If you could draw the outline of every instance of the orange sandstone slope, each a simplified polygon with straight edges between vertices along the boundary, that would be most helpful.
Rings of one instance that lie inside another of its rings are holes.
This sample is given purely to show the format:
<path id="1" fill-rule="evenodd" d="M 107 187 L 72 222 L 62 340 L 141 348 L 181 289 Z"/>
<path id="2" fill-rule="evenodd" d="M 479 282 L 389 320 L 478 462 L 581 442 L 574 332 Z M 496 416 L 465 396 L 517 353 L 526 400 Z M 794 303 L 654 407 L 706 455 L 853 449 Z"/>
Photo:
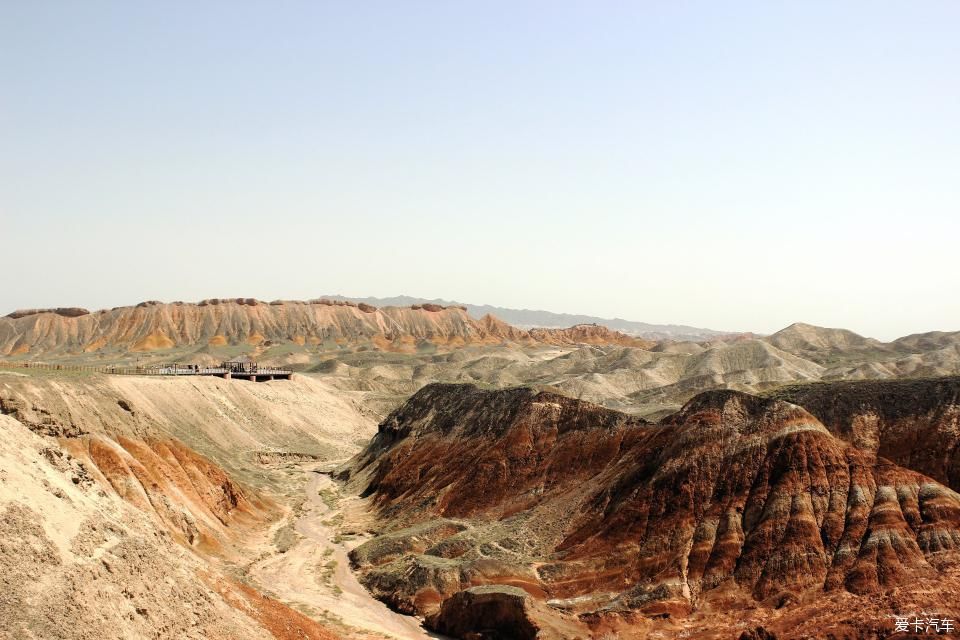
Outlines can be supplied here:
<path id="1" fill-rule="evenodd" d="M 0 637 L 33 638 L 217 638 L 243 640 L 326 640 L 337 636 L 308 617 L 238 581 L 252 561 L 285 551 L 283 536 L 274 535 L 295 515 L 292 507 L 303 495 L 298 472 L 287 472 L 277 460 L 335 460 L 354 450 L 353 439 L 374 429 L 352 403 L 335 395 L 311 376 L 256 385 L 218 379 L 92 375 L 28 375 L 0 371 L 0 577 L 8 594 L 0 600 Z"/>
<path id="2" fill-rule="evenodd" d="M 380 350 L 412 351 L 425 346 L 449 348 L 474 344 L 498 344 L 504 342 L 555 344 L 605 343 L 645 347 L 653 344 L 599 326 L 585 325 L 564 329 L 520 330 L 494 318 L 472 319 L 462 307 L 443 307 L 431 304 L 396 307 L 377 308 L 364 304 L 325 300 L 264 302 L 247 298 L 225 300 L 215 299 L 194 303 L 173 303 L 145 302 L 135 306 L 88 312 L 82 309 L 47 309 L 18 311 L 0 319 L 0 355 L 11 356 L 65 355 L 99 351 L 145 352 L 176 348 L 235 345 L 256 346 L 288 343 L 318 345 L 364 344 Z"/>
<path id="3" fill-rule="evenodd" d="M 374 501 L 384 533 L 354 550 L 352 559 L 366 587 L 399 610 L 420 612 L 440 633 L 477 633 L 492 617 L 507 629 L 525 629 L 518 637 L 598 637 L 606 633 L 639 638 L 655 630 L 668 636 L 736 638 L 743 632 L 774 633 L 782 637 L 884 637 L 893 631 L 895 614 L 933 613 L 956 620 L 960 615 L 960 495 L 930 478 L 894 464 L 833 435 L 818 419 L 795 404 L 731 391 L 708 392 L 695 397 L 680 412 L 655 424 L 563 396 L 523 389 L 484 392 L 468 385 L 429 385 L 381 423 L 377 436 L 345 473 Z"/>
<path id="4" fill-rule="evenodd" d="M 52 424 L 35 422 L 0 398 L 0 573 L 5 597 L 0 598 L 0 637 L 33 638 L 228 638 L 240 640 L 333 640 L 339 636 L 297 611 L 238 582 L 222 560 L 249 563 L 257 549 L 246 546 L 268 537 L 269 525 L 281 515 L 281 507 L 252 489 L 240 487 L 220 466 L 175 439 L 62 432 L 59 438 L 48 434 Z"/>

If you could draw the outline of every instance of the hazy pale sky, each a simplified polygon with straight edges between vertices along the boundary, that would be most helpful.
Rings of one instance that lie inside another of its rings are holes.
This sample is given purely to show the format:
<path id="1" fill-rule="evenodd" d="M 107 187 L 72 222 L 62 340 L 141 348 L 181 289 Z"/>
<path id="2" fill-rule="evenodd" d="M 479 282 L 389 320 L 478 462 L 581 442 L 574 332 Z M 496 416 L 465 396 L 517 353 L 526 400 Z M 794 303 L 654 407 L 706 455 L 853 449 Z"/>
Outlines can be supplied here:
<path id="1" fill-rule="evenodd" d="M 882 339 L 931 329 L 960 330 L 960 2 L 948 1 L 642 2 L 39 2 L 0 2 L 0 230 L 3 270 L 0 313 L 32 306 L 108 307 L 150 299 L 190 301 L 210 297 L 307 298 L 330 292 L 362 296 L 410 295 L 769 333 L 795 321 L 844 327 Z"/>

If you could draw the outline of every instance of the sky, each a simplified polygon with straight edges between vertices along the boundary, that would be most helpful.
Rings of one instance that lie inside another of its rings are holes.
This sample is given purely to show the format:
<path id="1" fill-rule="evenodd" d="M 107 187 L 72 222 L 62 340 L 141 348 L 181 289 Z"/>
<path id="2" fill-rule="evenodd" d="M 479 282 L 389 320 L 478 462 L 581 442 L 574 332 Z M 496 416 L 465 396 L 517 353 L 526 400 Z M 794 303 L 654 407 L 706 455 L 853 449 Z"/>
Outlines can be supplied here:
<path id="1" fill-rule="evenodd" d="M 769 333 L 796 321 L 848 329 L 883 340 L 926 330 L 960 330 L 960 37 L 960 3 L 955 1 L 559 2 L 285 2 L 55 2 L 0 2 L 0 314 L 17 308 L 75 306 L 97 309 L 155 299 L 192 301 L 210 297 L 311 298 L 325 294 L 440 297 L 465 302 Z"/>

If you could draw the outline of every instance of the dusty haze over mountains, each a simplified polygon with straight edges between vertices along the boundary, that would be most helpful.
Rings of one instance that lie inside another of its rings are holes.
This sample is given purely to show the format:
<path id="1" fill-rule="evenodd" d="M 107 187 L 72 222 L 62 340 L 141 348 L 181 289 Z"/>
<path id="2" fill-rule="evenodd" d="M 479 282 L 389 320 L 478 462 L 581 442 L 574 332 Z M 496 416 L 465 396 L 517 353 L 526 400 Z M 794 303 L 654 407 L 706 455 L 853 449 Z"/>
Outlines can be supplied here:
<path id="1" fill-rule="evenodd" d="M 0 4 L 0 640 L 909 640 L 960 636 L 960 302 L 956 245 L 960 229 L 960 2 L 840 2 L 543 2 L 313 2 L 147 2 L 38 0 Z"/>
<path id="2" fill-rule="evenodd" d="M 6 263 L 19 274 L 0 290 L 0 309 L 82 306 L 106 308 L 149 300 L 199 300 L 209 296 L 305 299 L 328 293 L 386 297 L 403 292 L 471 303 L 769 334 L 796 321 L 851 330 L 883 341 L 922 331 L 960 329 L 954 239 L 960 229 L 958 87 L 948 80 L 960 63 L 955 33 L 960 11 L 954 2 L 878 6 L 862 1 L 817 4 L 630 3 L 599 8 L 583 3 L 370 6 L 295 2 L 279 10 L 264 2 L 235 7 L 126 3 L 6 3 L 0 12 L 5 90 L 0 148 L 0 215 Z"/>

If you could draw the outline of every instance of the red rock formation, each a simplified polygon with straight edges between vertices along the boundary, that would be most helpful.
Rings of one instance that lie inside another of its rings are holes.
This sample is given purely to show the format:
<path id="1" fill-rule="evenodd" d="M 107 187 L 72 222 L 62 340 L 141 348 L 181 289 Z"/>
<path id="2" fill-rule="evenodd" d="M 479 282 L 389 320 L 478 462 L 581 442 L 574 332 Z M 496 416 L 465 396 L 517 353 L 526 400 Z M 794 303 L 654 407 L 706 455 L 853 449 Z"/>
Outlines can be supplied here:
<path id="1" fill-rule="evenodd" d="M 186 347 L 268 343 L 273 344 L 293 343 L 297 345 L 331 343 L 361 345 L 384 350 L 415 351 L 419 342 L 441 348 L 451 348 L 474 344 L 498 344 L 507 341 L 561 345 L 586 344 L 618 344 L 644 347 L 651 344 L 602 327 L 587 325 L 564 329 L 519 330 L 494 319 L 476 320 L 470 317 L 463 307 L 426 304 L 413 308 L 388 307 L 376 308 L 368 304 L 320 299 L 307 302 L 277 301 L 266 304 L 251 298 L 209 299 L 196 304 L 149 302 L 90 313 L 83 310 L 39 310 L 16 312 L 0 319 L 0 355 L 64 355 L 100 351 L 153 351 Z"/>
<path id="2" fill-rule="evenodd" d="M 429 385 L 385 420 L 368 449 L 355 460 L 351 473 L 364 481 L 390 534 L 359 547 L 352 557 L 365 582 L 389 602 L 405 602 L 420 613 L 435 614 L 457 592 L 485 582 L 514 584 L 601 627 L 617 616 L 642 615 L 647 622 L 699 617 L 703 630 L 718 632 L 732 623 L 727 619 L 705 617 L 704 612 L 749 606 L 753 620 L 763 623 L 820 597 L 842 607 L 831 620 L 849 619 L 856 629 L 888 625 L 902 604 L 937 589 L 956 590 L 960 542 L 960 496 L 930 478 L 857 448 L 830 433 L 813 415 L 793 404 L 730 391 L 706 392 L 657 425 L 565 397 L 523 389 L 485 392 L 471 386 Z M 423 538 L 424 526 L 440 517 L 453 518 L 456 526 Z M 945 597 L 937 601 L 941 613 L 958 617 L 954 601 Z M 389 579 L 399 571 L 412 578 L 401 586 Z"/>
<path id="3" fill-rule="evenodd" d="M 771 396 L 801 405 L 820 420 L 831 432 L 859 448 L 930 476 L 956 490 L 960 490 L 960 449 L 956 441 L 960 433 L 960 375 L 940 378 L 904 380 L 838 381 L 788 386 L 772 392 Z"/>
<path id="4" fill-rule="evenodd" d="M 624 444 L 644 435 L 637 427 L 648 424 L 641 419 L 556 394 L 521 388 L 485 392 L 471 385 L 430 384 L 380 424 L 378 433 L 358 459 L 357 469 L 373 464 L 374 472 L 366 492 L 375 493 L 377 502 L 385 508 L 397 497 L 431 503 L 433 513 L 453 517 L 474 515 L 490 509 L 501 515 L 523 506 L 528 501 L 527 490 L 559 486 L 578 477 L 589 477 L 616 460 Z"/>

